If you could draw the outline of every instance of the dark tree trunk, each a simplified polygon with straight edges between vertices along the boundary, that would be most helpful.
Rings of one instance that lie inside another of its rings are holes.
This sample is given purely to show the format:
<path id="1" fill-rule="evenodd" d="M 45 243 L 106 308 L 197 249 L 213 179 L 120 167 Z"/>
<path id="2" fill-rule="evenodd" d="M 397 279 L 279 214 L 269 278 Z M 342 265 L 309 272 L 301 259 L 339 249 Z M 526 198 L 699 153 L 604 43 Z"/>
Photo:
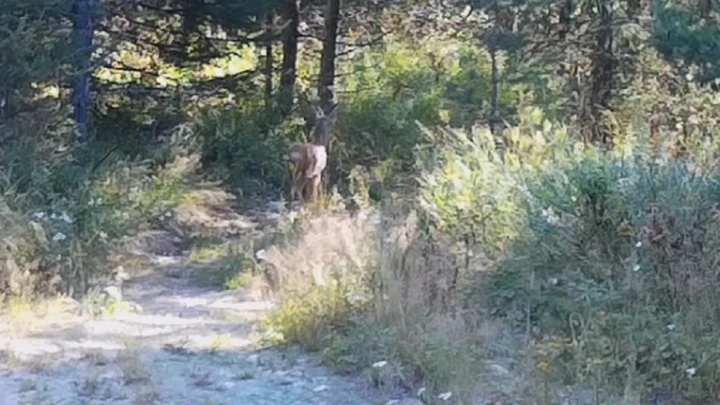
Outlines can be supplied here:
<path id="1" fill-rule="evenodd" d="M 75 0 L 72 7 L 73 29 L 73 35 L 76 71 L 73 86 L 73 93 L 72 98 L 74 109 L 74 119 L 78 134 L 78 142 L 82 144 L 89 140 L 89 115 L 90 93 L 92 44 L 94 34 L 92 17 L 95 0 Z"/>
<path id="2" fill-rule="evenodd" d="M 493 29 L 490 35 L 488 47 L 491 60 L 491 86 L 489 124 L 489 128 L 495 140 L 496 148 L 501 151 L 505 146 L 502 136 L 502 132 L 499 105 L 499 101 L 501 81 L 500 74 L 498 67 L 497 54 L 499 49 L 498 42 L 499 37 L 504 28 L 501 19 L 500 8 L 497 0 L 492 3 L 492 13 L 494 17 Z"/>
<path id="3" fill-rule="evenodd" d="M 333 94 L 332 89 L 334 85 L 335 73 L 335 63 L 337 43 L 337 34 L 340 15 L 340 0 L 327 0 L 327 7 L 324 22 L 324 29 L 325 33 L 322 51 L 318 92 L 320 100 L 320 106 L 325 111 L 329 111 L 333 102 Z"/>
<path id="4" fill-rule="evenodd" d="M 273 81 L 273 45 L 270 40 L 265 46 L 265 64 L 264 68 L 265 82 L 264 92 L 266 109 L 269 111 L 271 108 L 272 101 Z"/>
<path id="5" fill-rule="evenodd" d="M 606 120 L 603 116 L 604 112 L 610 109 L 613 99 L 613 88 L 616 66 L 613 47 L 613 23 L 614 17 L 612 0 L 603 0 L 600 4 L 600 26 L 596 38 L 596 49 L 593 58 L 591 76 L 592 80 L 591 95 L 591 121 L 590 134 L 592 143 L 612 146 L 612 133 L 606 124 Z"/>
<path id="6" fill-rule="evenodd" d="M 268 25 L 266 32 L 268 37 L 265 46 L 265 50 L 264 54 L 265 58 L 264 69 L 264 98 L 266 111 L 270 112 L 272 105 L 273 79 L 274 60 L 273 57 L 273 36 L 271 32 L 272 28 L 272 13 L 267 17 Z"/>
<path id="7" fill-rule="evenodd" d="M 280 7 L 280 14 L 285 25 L 282 35 L 283 52 L 282 69 L 280 81 L 280 106 L 283 116 L 287 116 L 292 110 L 296 77 L 296 70 L 298 51 L 298 40 L 299 12 L 296 0 L 282 0 Z"/>
<path id="8" fill-rule="evenodd" d="M 571 31 L 572 27 L 572 17 L 574 10 L 575 6 L 572 0 L 565 0 L 561 8 L 559 16 L 559 31 L 558 33 L 560 41 L 565 41 L 567 34 Z"/>
<path id="9" fill-rule="evenodd" d="M 498 137 L 499 117 L 499 91 L 500 85 L 499 72 L 497 64 L 497 50 L 493 40 L 490 47 L 489 52 L 491 60 L 491 88 L 490 111 L 489 124 L 491 133 L 495 136 Z"/>

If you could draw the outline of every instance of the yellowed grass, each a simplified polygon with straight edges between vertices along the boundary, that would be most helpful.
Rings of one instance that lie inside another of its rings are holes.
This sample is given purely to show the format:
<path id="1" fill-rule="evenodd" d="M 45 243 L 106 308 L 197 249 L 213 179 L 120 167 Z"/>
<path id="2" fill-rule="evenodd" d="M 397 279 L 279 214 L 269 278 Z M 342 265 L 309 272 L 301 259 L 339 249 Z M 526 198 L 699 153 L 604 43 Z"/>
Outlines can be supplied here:
<path id="1" fill-rule="evenodd" d="M 453 251 L 449 243 L 438 237 L 429 242 L 419 229 L 414 215 L 385 215 L 365 207 L 352 216 L 346 212 L 327 212 L 308 216 L 302 220 L 303 231 L 298 239 L 284 246 L 277 246 L 267 249 L 264 258 L 268 271 L 267 283 L 277 295 L 281 307 L 270 322 L 276 340 L 299 342 L 312 349 L 322 349 L 331 345 L 343 347 L 341 357 L 350 353 L 365 367 L 388 359 L 391 363 L 379 378 L 384 381 L 402 380 L 406 383 L 428 384 L 436 389 L 444 388 L 458 393 L 471 391 L 483 366 L 470 351 L 495 338 L 501 327 L 477 317 L 459 312 L 457 289 L 468 274 L 454 274 L 461 257 Z M 400 369 L 407 367 L 422 375 L 419 381 L 409 377 Z M 488 264 L 486 258 L 474 257 L 473 268 L 479 269 Z M 338 325 L 356 325 L 348 335 Z"/>

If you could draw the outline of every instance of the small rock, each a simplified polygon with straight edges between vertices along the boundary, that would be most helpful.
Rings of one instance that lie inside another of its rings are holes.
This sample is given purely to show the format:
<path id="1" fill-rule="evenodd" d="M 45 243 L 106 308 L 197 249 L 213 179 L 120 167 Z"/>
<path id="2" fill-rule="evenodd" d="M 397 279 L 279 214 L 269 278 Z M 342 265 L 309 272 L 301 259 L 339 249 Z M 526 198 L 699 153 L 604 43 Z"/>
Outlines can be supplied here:
<path id="1" fill-rule="evenodd" d="M 312 390 L 315 392 L 322 392 L 327 390 L 330 388 L 326 385 L 321 385 L 316 387 Z"/>
<path id="2" fill-rule="evenodd" d="M 296 382 L 297 381 L 293 379 L 288 377 L 286 377 L 278 380 L 278 383 L 281 385 L 294 385 Z"/>
<path id="3" fill-rule="evenodd" d="M 388 401 L 388 405 L 392 403 L 392 404 L 397 405 L 425 405 L 423 402 L 418 399 L 414 398 L 402 398 L 404 399 Z M 396 402 L 392 402 L 393 401 L 398 401 Z"/>
<path id="4" fill-rule="evenodd" d="M 510 374 L 510 373 L 507 369 L 502 366 L 498 364 L 493 364 L 490 366 L 490 370 L 494 375 L 499 376 L 504 376 Z"/>
<path id="5" fill-rule="evenodd" d="M 285 203 L 282 201 L 273 201 L 268 203 L 268 207 L 271 212 L 281 212 L 283 211 L 285 207 Z"/>

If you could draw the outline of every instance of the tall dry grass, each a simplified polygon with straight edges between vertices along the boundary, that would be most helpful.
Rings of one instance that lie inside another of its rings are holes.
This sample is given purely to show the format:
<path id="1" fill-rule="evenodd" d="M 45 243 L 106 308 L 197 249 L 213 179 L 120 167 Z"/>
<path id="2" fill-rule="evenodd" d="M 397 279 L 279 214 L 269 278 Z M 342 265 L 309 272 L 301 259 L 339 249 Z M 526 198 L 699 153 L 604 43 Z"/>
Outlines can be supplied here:
<path id="1" fill-rule="evenodd" d="M 322 350 L 326 360 L 340 371 L 367 371 L 375 383 L 422 389 L 423 396 L 434 396 L 451 392 L 458 398 L 471 396 L 486 367 L 484 346 L 504 331 L 481 314 L 463 309 L 459 288 L 467 274 L 459 271 L 459 265 L 467 266 L 464 255 L 457 255 L 445 240 L 425 234 L 415 213 L 392 214 L 366 207 L 353 214 L 345 212 L 326 213 L 302 219 L 300 235 L 286 244 L 268 249 L 263 256 L 268 282 L 277 296 L 279 308 L 268 324 L 276 339 L 287 343 L 298 343 L 311 350 Z M 483 259 L 474 257 L 472 267 L 484 269 Z"/>

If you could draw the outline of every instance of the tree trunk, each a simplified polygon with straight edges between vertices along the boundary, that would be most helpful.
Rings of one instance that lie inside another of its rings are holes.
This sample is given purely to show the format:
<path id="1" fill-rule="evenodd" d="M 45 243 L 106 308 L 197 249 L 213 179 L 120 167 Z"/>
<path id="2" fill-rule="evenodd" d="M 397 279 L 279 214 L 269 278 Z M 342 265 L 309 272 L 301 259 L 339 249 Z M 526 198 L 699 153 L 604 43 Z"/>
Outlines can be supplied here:
<path id="1" fill-rule="evenodd" d="M 327 0 L 327 7 L 324 22 L 325 31 L 321 59 L 319 83 L 318 93 L 320 98 L 320 105 L 326 113 L 331 108 L 333 101 L 333 94 L 332 89 L 334 85 L 335 73 L 335 64 L 337 41 L 337 34 L 340 15 L 340 0 Z"/>
<path id="2" fill-rule="evenodd" d="M 270 111 L 272 103 L 273 79 L 273 45 L 271 41 L 268 41 L 265 46 L 265 65 L 264 67 L 265 83 L 264 89 L 265 105 L 267 111 Z"/>
<path id="3" fill-rule="evenodd" d="M 497 50 L 493 40 L 490 47 L 489 52 L 491 60 L 491 89 L 490 110 L 489 125 L 491 133 L 497 138 L 498 134 L 499 114 L 499 90 L 500 84 L 499 73 L 497 63 Z"/>
<path id="4" fill-rule="evenodd" d="M 500 81 L 500 75 L 497 61 L 498 45 L 498 41 L 501 30 L 501 19 L 499 5 L 497 0 L 492 3 L 492 13 L 494 16 L 494 21 L 488 48 L 491 60 L 491 88 L 490 103 L 489 128 L 494 138 L 497 150 L 500 151 L 504 150 L 504 141 L 502 138 L 502 132 L 499 107 Z"/>
<path id="5" fill-rule="evenodd" d="M 283 52 L 282 69 L 280 81 L 280 105 L 282 116 L 287 116 L 292 109 L 294 96 L 294 91 L 296 79 L 296 70 L 298 51 L 298 39 L 299 13 L 297 0 L 282 0 L 280 7 L 280 14 L 285 25 L 282 35 Z"/>
<path id="6" fill-rule="evenodd" d="M 89 114 L 92 46 L 94 33 L 92 17 L 94 5 L 94 0 L 74 0 L 72 8 L 73 36 L 76 72 L 73 84 L 73 93 L 72 98 L 74 109 L 74 119 L 78 135 L 78 142 L 83 144 L 89 141 Z"/>
<path id="7" fill-rule="evenodd" d="M 613 23 L 614 17 L 612 0 L 603 0 L 600 5 L 600 26 L 596 38 L 596 49 L 593 58 L 591 76 L 592 80 L 591 95 L 591 142 L 608 146 L 612 146 L 612 133 L 606 124 L 606 120 L 602 115 L 611 108 L 613 93 L 613 84 L 615 73 L 615 62 L 613 46 Z"/>
<path id="8" fill-rule="evenodd" d="M 270 113 L 272 106 L 273 78 L 273 70 L 274 66 L 273 51 L 272 21 L 273 21 L 272 14 L 269 14 L 267 18 L 267 23 L 268 25 L 266 29 L 267 39 L 265 45 L 264 58 L 265 56 L 264 67 L 264 99 L 266 112 Z"/>

